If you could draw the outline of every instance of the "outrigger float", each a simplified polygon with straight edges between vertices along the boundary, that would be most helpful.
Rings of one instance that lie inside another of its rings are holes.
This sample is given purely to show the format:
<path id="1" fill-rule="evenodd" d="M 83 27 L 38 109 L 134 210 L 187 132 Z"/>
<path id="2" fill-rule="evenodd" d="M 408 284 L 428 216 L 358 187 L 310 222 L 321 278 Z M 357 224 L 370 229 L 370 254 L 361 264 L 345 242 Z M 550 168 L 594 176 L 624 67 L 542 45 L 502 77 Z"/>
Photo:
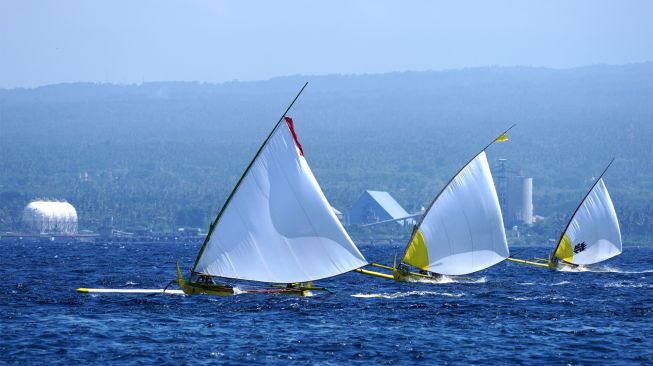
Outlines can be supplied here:
<path id="1" fill-rule="evenodd" d="M 391 274 L 365 269 L 356 269 L 357 273 L 393 280 L 398 282 L 428 280 L 439 280 L 443 275 L 452 276 L 462 276 L 485 269 L 498 263 L 509 257 L 509 252 L 498 198 L 485 151 L 494 143 L 508 141 L 507 133 L 515 126 L 513 125 L 488 144 L 454 175 L 444 188 L 437 194 L 414 227 L 412 234 L 399 265 L 394 261 L 392 267 L 374 263 L 369 266 L 390 271 Z M 453 277 L 460 280 L 470 280 L 465 277 Z"/>
<path id="2" fill-rule="evenodd" d="M 617 216 L 611 198 L 603 180 L 604 175 L 615 159 L 612 159 L 581 201 L 562 232 L 553 253 L 546 258 L 535 258 L 528 260 L 508 258 L 509 261 L 527 265 L 548 268 L 552 270 L 557 270 L 565 268 L 579 268 L 595 264 L 621 254 L 622 250 L 622 240 Z"/>
<path id="3" fill-rule="evenodd" d="M 185 295 L 202 294 L 224 296 L 245 293 L 287 294 L 306 297 L 316 291 L 330 292 L 327 288 L 312 286 L 314 281 L 339 275 L 367 265 L 367 261 L 353 242 L 336 216 L 313 174 L 304 156 L 304 152 L 295 132 L 293 121 L 287 114 L 306 86 L 307 82 L 281 116 L 248 165 L 211 225 L 186 281 L 178 264 L 176 268 L 178 285 Z M 238 281 L 237 286 L 230 282 Z"/>

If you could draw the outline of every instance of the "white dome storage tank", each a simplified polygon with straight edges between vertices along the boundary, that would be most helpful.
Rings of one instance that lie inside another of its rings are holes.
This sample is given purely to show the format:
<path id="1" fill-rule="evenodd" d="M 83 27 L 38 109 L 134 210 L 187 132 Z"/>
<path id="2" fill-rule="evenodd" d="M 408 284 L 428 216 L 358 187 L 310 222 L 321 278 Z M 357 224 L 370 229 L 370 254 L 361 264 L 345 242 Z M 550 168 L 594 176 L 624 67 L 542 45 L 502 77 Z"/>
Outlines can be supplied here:
<path id="1" fill-rule="evenodd" d="M 32 201 L 27 205 L 23 211 L 22 221 L 25 231 L 36 234 L 44 233 L 51 234 L 75 234 L 77 231 L 77 225 L 78 221 L 76 209 L 68 202 L 50 201 Z"/>

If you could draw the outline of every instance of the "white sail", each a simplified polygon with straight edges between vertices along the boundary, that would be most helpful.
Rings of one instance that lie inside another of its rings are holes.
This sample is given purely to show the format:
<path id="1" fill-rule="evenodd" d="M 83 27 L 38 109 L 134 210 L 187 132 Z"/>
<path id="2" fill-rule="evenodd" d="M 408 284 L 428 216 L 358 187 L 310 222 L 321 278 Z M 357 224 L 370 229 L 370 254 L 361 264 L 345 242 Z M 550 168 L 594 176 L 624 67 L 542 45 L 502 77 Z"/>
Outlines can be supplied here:
<path id="1" fill-rule="evenodd" d="M 403 262 L 421 269 L 445 275 L 463 275 L 487 268 L 509 257 L 509 253 L 500 206 L 486 155 L 483 151 L 461 170 L 459 174 L 446 186 L 427 213 L 414 235 L 406 250 Z"/>
<path id="2" fill-rule="evenodd" d="M 336 217 L 306 161 L 293 129 L 292 120 L 288 120 L 278 127 L 253 163 L 219 219 L 210 238 L 198 260 L 194 271 L 214 276 L 274 283 L 287 283 L 306 282 L 337 275 L 367 265 L 366 261 Z"/>
<path id="3" fill-rule="evenodd" d="M 602 178 L 601 178 L 585 198 L 571 220 L 555 252 L 555 256 L 569 263 L 584 265 L 600 262 L 622 253 L 622 242 L 618 219 L 610 196 Z"/>

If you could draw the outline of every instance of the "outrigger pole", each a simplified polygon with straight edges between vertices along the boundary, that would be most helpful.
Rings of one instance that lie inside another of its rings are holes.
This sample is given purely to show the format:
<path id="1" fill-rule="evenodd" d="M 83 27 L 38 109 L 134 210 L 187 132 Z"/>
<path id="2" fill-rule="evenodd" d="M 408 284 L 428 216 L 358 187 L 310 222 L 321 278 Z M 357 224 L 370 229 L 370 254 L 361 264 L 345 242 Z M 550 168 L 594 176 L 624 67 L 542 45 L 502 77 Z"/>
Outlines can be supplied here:
<path id="1" fill-rule="evenodd" d="M 508 257 L 506 260 L 514 262 L 523 264 L 548 268 L 549 266 L 550 260 L 540 260 L 539 258 L 535 258 L 532 260 L 525 260 Z"/>
<path id="2" fill-rule="evenodd" d="M 195 270 L 198 263 L 204 251 L 219 220 L 247 174 L 262 151 L 270 139 L 281 123 L 288 112 L 292 107 L 308 84 L 308 82 L 306 82 L 285 110 L 267 137 L 261 145 L 256 153 L 237 182 L 215 219 L 210 226 L 209 230 L 192 268 L 191 271 L 191 277 L 196 273 Z"/>
<path id="3" fill-rule="evenodd" d="M 560 235 L 559 240 L 553 252 L 548 259 L 539 258 L 535 258 L 531 260 L 525 260 L 513 258 L 507 258 L 507 260 L 518 263 L 535 266 L 544 267 L 551 269 L 555 269 L 556 263 L 553 259 L 563 239 L 565 234 L 572 222 L 576 214 L 583 204 L 586 199 L 593 190 L 594 188 L 602 178 L 612 164 L 616 158 L 612 158 L 612 159 L 591 187 L 587 192 L 579 204 L 570 217 L 565 227 L 562 231 Z M 564 262 L 566 264 L 572 266 L 577 266 L 576 264 Z"/>

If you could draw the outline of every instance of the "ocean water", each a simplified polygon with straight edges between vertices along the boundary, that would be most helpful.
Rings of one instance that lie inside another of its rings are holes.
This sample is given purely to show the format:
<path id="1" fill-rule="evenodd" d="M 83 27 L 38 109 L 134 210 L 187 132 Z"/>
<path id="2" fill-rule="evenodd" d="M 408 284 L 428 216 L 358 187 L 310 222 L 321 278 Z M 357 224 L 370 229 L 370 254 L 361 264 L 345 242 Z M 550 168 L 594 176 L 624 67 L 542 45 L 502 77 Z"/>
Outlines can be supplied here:
<path id="1" fill-rule="evenodd" d="M 653 247 L 626 246 L 622 255 L 603 264 L 601 271 L 557 272 L 505 262 L 472 276 L 472 281 L 447 280 L 442 283 L 397 283 L 353 273 L 315 283 L 332 289 L 335 293 L 304 297 L 281 295 L 246 294 L 229 297 L 163 295 L 77 294 L 76 287 L 117 288 L 162 288 L 175 277 L 175 263 L 178 259 L 183 268 L 189 268 L 200 244 L 159 243 L 143 244 L 40 244 L 19 242 L 2 244 L 0 258 L 2 277 L 0 284 L 0 363 L 5 364 L 253 364 L 429 364 L 653 364 Z M 398 245 L 360 246 L 367 259 L 390 264 L 392 255 L 403 249 Z M 521 258 L 545 255 L 545 248 L 514 247 L 511 254 Z"/>

